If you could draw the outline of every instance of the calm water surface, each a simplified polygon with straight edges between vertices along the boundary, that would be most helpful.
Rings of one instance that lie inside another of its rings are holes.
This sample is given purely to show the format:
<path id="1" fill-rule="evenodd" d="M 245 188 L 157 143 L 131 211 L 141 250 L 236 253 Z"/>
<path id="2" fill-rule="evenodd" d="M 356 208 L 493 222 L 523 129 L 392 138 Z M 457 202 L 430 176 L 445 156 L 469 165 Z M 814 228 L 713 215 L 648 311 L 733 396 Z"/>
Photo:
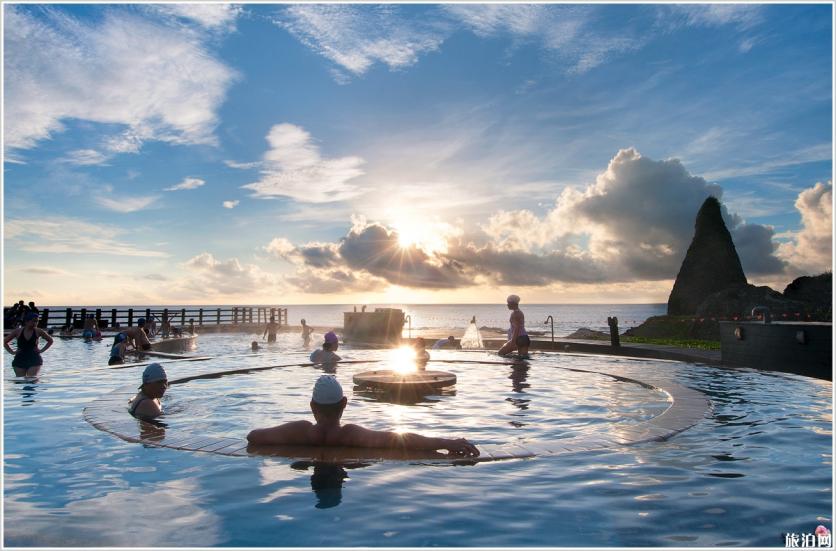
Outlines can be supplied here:
<path id="1" fill-rule="evenodd" d="M 410 404 L 397 404 L 353 388 L 350 377 L 359 370 L 395 366 L 391 351 L 341 350 L 344 358 L 371 362 L 337 366 L 336 373 L 351 401 L 344 418 L 377 428 L 471 437 L 477 444 L 537 441 L 600 432 L 658 415 L 667 406 L 664 394 L 601 375 L 572 372 L 562 367 L 596 370 L 641 379 L 642 374 L 668 372 L 674 381 L 707 393 L 715 407 L 701 423 L 666 442 L 617 447 L 604 451 L 456 466 L 388 461 L 316 468 L 285 458 L 233 457 L 149 447 L 125 442 L 92 427 L 82 419 L 81 410 L 93 399 L 139 379 L 141 368 L 107 369 L 108 344 L 58 340 L 46 354 L 43 374 L 36 383 L 14 378 L 7 355 L 4 380 L 4 516 L 5 546 L 764 546 L 784 547 L 783 532 L 812 532 L 817 524 L 832 525 L 832 389 L 829 383 L 795 376 L 664 362 L 649 362 L 603 357 L 536 354 L 527 366 L 463 363 L 476 360 L 499 361 L 489 353 L 435 352 L 433 358 L 457 361 L 430 365 L 458 375 L 456 389 Z M 306 416 L 310 387 L 322 371 L 311 367 L 287 367 L 172 386 L 165 400 L 170 426 L 200 434 L 241 437 L 250 429 Z M 279 335 L 279 341 L 255 355 L 248 353 L 252 335 L 201 335 L 197 353 L 227 356 L 209 361 L 165 363 L 171 378 L 250 366 L 284 365 L 306 361 L 307 353 L 297 335 Z"/>

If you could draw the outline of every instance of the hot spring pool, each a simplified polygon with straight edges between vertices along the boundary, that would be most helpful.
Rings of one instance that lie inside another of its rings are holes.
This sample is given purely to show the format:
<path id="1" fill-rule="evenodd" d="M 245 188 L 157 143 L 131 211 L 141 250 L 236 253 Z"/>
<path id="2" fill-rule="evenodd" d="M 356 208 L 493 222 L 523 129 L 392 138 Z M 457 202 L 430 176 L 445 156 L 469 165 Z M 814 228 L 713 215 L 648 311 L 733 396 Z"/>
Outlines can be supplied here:
<path id="1" fill-rule="evenodd" d="M 343 420 L 381 429 L 466 437 L 485 450 L 514 444 L 541 450 L 545 444 L 609 437 L 653 422 L 672 406 L 667 392 L 637 382 L 660 380 L 705 394 L 712 406 L 694 426 L 668 439 L 627 445 L 612 442 L 596 449 L 464 465 L 441 461 L 367 460 L 329 466 L 287 457 L 221 455 L 130 443 L 85 422 L 81 411 L 103 397 L 138 383 L 142 368 L 108 369 L 108 344 L 56 340 L 37 382 L 14 378 L 7 356 L 4 382 L 5 546 L 476 546 L 784 546 L 783 533 L 811 533 L 819 523 L 831 527 L 832 491 L 832 384 L 797 376 L 657 361 L 639 361 L 610 357 L 536 353 L 527 363 L 505 362 L 490 353 L 435 351 L 429 368 L 453 372 L 458 378 L 456 387 L 410 402 L 353 387 L 352 375 L 369 369 L 396 368 L 402 363 L 391 350 L 340 350 L 343 358 L 357 362 L 337 365 L 335 372 L 350 400 Z M 309 365 L 298 335 L 279 334 L 279 341 L 251 355 L 252 335 L 200 335 L 196 355 L 226 355 L 206 361 L 164 363 L 171 379 L 242 368 L 278 365 L 286 367 L 174 384 L 164 399 L 166 432 L 239 440 L 251 429 L 309 416 L 310 389 L 322 370 Z M 125 414 L 125 430 L 138 423 Z"/>

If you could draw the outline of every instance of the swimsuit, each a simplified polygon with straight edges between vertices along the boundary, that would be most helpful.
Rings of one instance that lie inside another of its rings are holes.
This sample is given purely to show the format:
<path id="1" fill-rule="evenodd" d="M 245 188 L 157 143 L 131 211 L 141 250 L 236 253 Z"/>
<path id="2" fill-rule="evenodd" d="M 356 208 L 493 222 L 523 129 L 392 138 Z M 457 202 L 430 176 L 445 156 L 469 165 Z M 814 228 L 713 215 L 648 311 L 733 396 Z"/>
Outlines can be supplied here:
<path id="1" fill-rule="evenodd" d="M 25 339 L 25 330 L 22 330 L 17 339 L 17 349 L 12 364 L 13 367 L 25 369 L 42 365 L 42 359 L 37 347 L 38 335 L 37 330 L 33 330 L 33 336 L 29 339 Z"/>
<path id="2" fill-rule="evenodd" d="M 527 333 L 524 327 L 524 315 L 523 319 L 520 325 L 520 332 L 515 341 L 516 346 L 530 346 L 530 338 Z M 508 331 L 508 339 L 510 340 L 513 334 L 513 323 Z"/>
<path id="3" fill-rule="evenodd" d="M 146 396 L 142 395 L 142 397 L 137 400 L 132 406 L 129 406 L 129 411 L 130 415 L 135 416 L 137 416 L 135 414 L 136 410 L 141 403 L 145 400 L 151 399 Z"/>
<path id="4" fill-rule="evenodd" d="M 120 346 L 121 342 L 112 345 L 112 347 L 108 364 L 109 365 L 121 364 L 124 363 L 124 357 Z"/>

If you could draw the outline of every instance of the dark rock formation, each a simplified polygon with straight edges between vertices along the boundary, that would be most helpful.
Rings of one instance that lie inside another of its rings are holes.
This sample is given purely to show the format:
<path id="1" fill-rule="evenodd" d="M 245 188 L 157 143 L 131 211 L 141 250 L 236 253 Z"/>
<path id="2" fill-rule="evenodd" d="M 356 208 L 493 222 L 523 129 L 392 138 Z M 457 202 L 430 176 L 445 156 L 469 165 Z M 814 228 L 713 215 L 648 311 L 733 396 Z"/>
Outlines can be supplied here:
<path id="1" fill-rule="evenodd" d="M 730 234 L 723 221 L 719 200 L 710 196 L 702 205 L 696 217 L 695 232 L 669 297 L 667 311 L 669 315 L 685 315 L 694 314 L 705 298 L 714 293 L 735 285 L 745 285 L 747 281 Z"/>
<path id="2" fill-rule="evenodd" d="M 788 285 L 784 291 L 784 296 L 789 299 L 801 301 L 807 304 L 813 311 L 820 312 L 832 312 L 832 272 L 827 272 L 816 276 L 804 276 L 796 279 Z"/>
<path id="3" fill-rule="evenodd" d="M 777 321 L 783 318 L 796 318 L 795 313 L 806 312 L 805 303 L 795 300 L 787 299 L 780 293 L 767 286 L 756 286 L 748 284 L 729 287 L 713 294 L 706 298 L 697 309 L 696 316 L 701 317 L 716 317 L 726 319 L 742 319 L 750 317 L 752 309 L 756 306 L 765 306 L 769 308 L 772 318 Z"/>
<path id="4" fill-rule="evenodd" d="M 582 327 L 566 337 L 572 339 L 606 340 L 609 341 L 610 339 L 610 334 L 600 331 L 589 329 L 591 328 Z"/>
<path id="5" fill-rule="evenodd" d="M 663 339 L 698 340 L 719 341 L 719 321 L 715 318 L 695 318 L 691 316 L 665 316 L 654 316 L 649 318 L 639 326 L 627 330 L 622 334 L 627 337 L 637 337 Z"/>

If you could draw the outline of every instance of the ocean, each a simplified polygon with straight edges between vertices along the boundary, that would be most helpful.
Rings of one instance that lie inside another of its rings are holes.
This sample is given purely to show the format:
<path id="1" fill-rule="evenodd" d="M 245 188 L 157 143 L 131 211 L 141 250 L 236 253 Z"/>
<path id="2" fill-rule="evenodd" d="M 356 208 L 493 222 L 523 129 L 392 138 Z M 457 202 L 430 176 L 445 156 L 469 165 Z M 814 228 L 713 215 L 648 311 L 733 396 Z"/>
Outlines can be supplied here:
<path id="1" fill-rule="evenodd" d="M 553 316 L 555 337 L 564 337 L 583 327 L 601 331 L 608 331 L 607 317 L 615 316 L 619 319 L 619 331 L 640 325 L 649 317 L 666 314 L 666 303 L 652 304 L 522 304 L 520 309 L 524 312 L 527 330 L 550 332 L 552 324 L 545 324 L 548 315 Z M 452 329 L 465 329 L 474 315 L 479 328 L 507 329 L 510 313 L 504 304 L 424 304 L 418 305 L 396 304 L 367 305 L 367 311 L 372 311 L 376 308 L 400 308 L 409 316 L 412 329 L 418 331 Z M 361 305 L 287 305 L 289 325 L 299 325 L 302 318 L 316 328 L 335 328 L 343 326 L 343 313 L 361 309 Z M 164 305 L 171 309 L 187 308 L 191 310 L 201 308 L 209 310 L 217 309 L 218 305 Z M 131 308 L 141 311 L 149 306 L 125 306 L 107 306 L 122 309 Z M 53 311 L 62 311 L 66 306 L 48 307 Z M 157 311 L 164 306 L 150 306 Z M 85 306 L 90 310 L 98 306 Z"/>

